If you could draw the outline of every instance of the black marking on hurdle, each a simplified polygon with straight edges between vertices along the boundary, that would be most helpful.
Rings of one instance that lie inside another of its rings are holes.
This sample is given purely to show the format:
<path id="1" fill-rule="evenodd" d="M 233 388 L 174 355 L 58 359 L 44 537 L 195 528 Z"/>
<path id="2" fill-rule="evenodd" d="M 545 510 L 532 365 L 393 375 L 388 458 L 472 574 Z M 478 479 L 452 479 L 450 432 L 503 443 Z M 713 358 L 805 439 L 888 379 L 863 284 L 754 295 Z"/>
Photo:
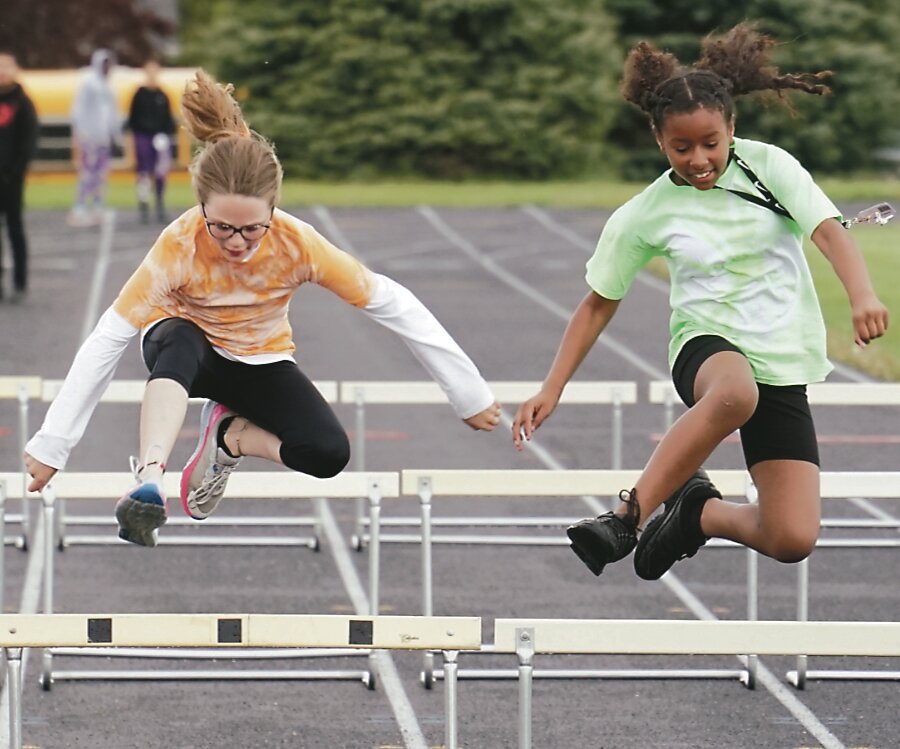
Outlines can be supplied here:
<path id="1" fill-rule="evenodd" d="M 87 638 L 89 643 L 112 643 L 112 618 L 89 618 L 87 621 Z"/>
<path id="2" fill-rule="evenodd" d="M 242 643 L 242 619 L 218 619 L 217 622 L 218 627 L 217 638 L 218 643 Z"/>
<path id="3" fill-rule="evenodd" d="M 350 645 L 371 645 L 373 642 L 373 622 L 370 620 L 349 620 L 349 636 L 348 641 Z"/>

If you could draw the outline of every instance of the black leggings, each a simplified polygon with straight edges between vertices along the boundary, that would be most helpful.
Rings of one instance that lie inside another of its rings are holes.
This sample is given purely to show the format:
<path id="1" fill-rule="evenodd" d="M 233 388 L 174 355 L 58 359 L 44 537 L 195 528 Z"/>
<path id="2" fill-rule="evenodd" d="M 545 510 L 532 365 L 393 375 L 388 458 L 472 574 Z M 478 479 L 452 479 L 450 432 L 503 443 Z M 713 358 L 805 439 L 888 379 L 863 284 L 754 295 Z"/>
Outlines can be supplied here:
<path id="1" fill-rule="evenodd" d="M 143 339 L 143 357 L 150 372 L 150 379 L 171 379 L 181 384 L 191 397 L 207 398 L 223 404 L 252 423 L 277 436 L 281 441 L 280 456 L 283 463 L 293 470 L 321 478 L 330 478 L 345 468 L 350 458 L 350 447 L 347 435 L 331 408 L 310 380 L 290 361 L 254 365 L 229 360 L 216 353 L 200 328 L 190 321 L 171 317 L 155 325 Z"/>

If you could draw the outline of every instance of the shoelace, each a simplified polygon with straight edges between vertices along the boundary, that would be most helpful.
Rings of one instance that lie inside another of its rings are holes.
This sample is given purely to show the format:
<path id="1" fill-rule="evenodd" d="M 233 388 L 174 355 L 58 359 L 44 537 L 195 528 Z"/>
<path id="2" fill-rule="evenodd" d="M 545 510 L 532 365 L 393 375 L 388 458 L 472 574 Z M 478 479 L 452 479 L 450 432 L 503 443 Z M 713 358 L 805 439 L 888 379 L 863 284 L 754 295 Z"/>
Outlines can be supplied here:
<path id="1" fill-rule="evenodd" d="M 238 464 L 226 465 L 218 463 L 213 463 L 207 470 L 204 476 L 204 481 L 196 490 L 194 496 L 195 501 L 200 503 L 222 491 L 227 480 L 233 470 Z"/>

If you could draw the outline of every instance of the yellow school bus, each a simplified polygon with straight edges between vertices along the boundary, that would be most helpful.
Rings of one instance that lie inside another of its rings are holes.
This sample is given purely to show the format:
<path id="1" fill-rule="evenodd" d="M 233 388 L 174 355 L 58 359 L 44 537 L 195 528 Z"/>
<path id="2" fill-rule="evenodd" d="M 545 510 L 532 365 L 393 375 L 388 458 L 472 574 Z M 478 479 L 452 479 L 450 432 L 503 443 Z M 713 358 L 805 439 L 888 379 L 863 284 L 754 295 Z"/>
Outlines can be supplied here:
<path id="1" fill-rule="evenodd" d="M 76 170 L 72 160 L 71 124 L 70 115 L 78 85 L 88 68 L 67 70 L 20 70 L 19 80 L 35 105 L 40 123 L 38 151 L 31 168 L 35 172 L 67 172 Z M 146 79 L 143 69 L 115 66 L 110 73 L 110 81 L 116 93 L 120 114 L 123 120 L 127 117 L 133 95 Z M 193 68 L 161 68 L 158 82 L 169 98 L 176 121 L 180 121 L 180 103 L 185 84 L 197 70 Z M 130 139 L 126 134 L 124 152 L 114 154 L 113 170 L 130 170 L 134 169 L 134 154 Z M 176 168 L 185 168 L 190 160 L 190 142 L 186 132 L 179 127 L 177 133 L 177 153 Z"/>

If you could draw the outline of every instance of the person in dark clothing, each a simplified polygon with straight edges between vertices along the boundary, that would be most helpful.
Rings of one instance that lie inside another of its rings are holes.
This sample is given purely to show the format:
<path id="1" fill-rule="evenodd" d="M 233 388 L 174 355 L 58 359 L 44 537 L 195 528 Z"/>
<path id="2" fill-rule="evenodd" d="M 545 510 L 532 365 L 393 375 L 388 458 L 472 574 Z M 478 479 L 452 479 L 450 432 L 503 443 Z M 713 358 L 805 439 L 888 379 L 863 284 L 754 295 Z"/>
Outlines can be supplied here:
<path id="1" fill-rule="evenodd" d="M 151 60 L 144 67 L 148 79 L 136 92 L 131 103 L 127 127 L 133 132 L 137 174 L 137 194 L 142 222 L 147 223 L 149 219 L 151 184 L 154 190 L 157 218 L 165 223 L 164 195 L 167 175 L 170 168 L 175 127 L 169 99 L 159 84 L 160 65 Z"/>
<path id="2" fill-rule="evenodd" d="M 35 108 L 31 100 L 17 81 L 18 69 L 16 58 L 12 53 L 0 49 L 0 216 L 4 217 L 13 256 L 13 286 L 12 301 L 20 302 L 27 293 L 27 243 L 22 215 L 24 183 L 28 165 L 35 153 L 37 141 L 38 122 Z M 0 297 L 2 297 L 2 278 L 0 278 Z"/>

